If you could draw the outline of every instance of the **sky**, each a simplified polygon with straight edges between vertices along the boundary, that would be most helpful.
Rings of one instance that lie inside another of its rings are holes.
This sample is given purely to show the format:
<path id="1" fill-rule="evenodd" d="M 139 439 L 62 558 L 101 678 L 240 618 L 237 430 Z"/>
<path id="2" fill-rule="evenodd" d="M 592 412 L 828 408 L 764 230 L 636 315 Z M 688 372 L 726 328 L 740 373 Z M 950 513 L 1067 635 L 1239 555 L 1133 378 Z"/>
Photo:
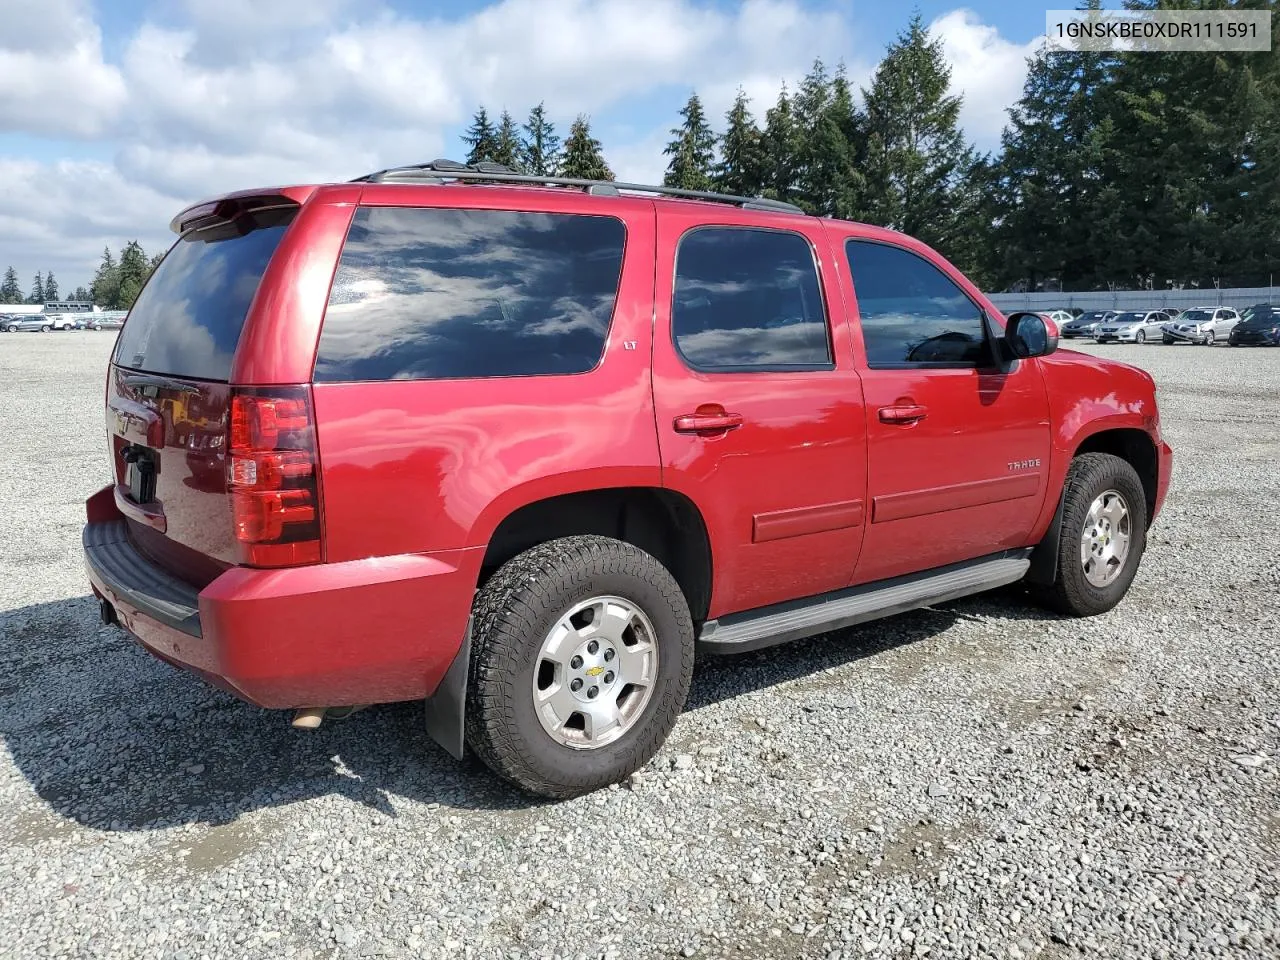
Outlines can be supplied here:
<path id="1" fill-rule="evenodd" d="M 759 120 L 784 81 L 794 88 L 816 57 L 845 64 L 856 87 L 866 84 L 886 48 L 916 9 L 945 46 L 956 90 L 965 96 L 961 124 L 979 150 L 993 150 L 1044 27 L 1043 7 L 1017 0 L 922 0 L 914 6 L 889 0 L 506 0 L 491 2 L 387 0 L 0 0 L 0 270 L 14 265 L 26 291 L 36 271 L 54 271 L 64 296 L 89 281 L 105 245 L 115 250 L 134 238 L 151 254 L 173 242 L 166 224 L 184 206 L 226 191 L 281 183 L 345 180 L 387 166 L 466 154 L 458 138 L 478 105 L 522 117 L 541 100 L 563 135 L 575 114 L 586 113 L 618 179 L 659 183 L 666 164 L 661 152 L 690 92 L 698 92 L 718 126 L 739 85 L 750 95 Z"/>

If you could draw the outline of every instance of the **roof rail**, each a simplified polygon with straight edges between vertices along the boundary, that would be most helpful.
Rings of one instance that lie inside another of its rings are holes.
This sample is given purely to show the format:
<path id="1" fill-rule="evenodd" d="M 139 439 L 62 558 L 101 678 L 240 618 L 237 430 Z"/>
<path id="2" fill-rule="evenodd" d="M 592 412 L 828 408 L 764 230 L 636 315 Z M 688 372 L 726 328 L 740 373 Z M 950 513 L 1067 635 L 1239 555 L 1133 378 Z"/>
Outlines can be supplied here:
<path id="1" fill-rule="evenodd" d="M 791 203 L 760 197 L 750 197 L 697 190 L 622 182 L 525 174 L 501 164 L 484 162 L 468 165 L 449 160 L 439 159 L 428 163 L 384 169 L 358 178 L 350 182 L 440 184 L 449 181 L 485 182 L 553 186 L 579 187 L 589 194 L 600 196 L 619 196 L 623 193 L 642 193 L 733 204 L 751 210 L 799 214 L 806 213 L 803 209 Z"/>

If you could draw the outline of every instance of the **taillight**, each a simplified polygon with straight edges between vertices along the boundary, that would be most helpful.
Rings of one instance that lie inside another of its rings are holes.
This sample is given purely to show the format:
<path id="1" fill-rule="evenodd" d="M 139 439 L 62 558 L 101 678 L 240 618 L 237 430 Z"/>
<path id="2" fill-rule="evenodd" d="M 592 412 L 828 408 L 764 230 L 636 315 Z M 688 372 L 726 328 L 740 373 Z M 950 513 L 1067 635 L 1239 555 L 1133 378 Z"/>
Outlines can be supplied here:
<path id="1" fill-rule="evenodd" d="M 260 388 L 235 388 L 232 398 L 228 445 L 227 476 L 240 562 L 251 566 L 272 567 L 318 563 L 321 559 L 321 514 L 315 434 L 309 387 L 303 386 Z"/>

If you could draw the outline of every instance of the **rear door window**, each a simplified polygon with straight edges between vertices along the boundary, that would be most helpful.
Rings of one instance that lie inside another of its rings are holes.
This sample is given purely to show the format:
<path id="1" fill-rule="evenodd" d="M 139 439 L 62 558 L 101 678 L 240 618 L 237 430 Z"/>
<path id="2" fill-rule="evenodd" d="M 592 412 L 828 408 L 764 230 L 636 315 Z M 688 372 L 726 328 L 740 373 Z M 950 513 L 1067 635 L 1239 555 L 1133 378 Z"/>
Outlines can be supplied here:
<path id="1" fill-rule="evenodd" d="M 316 382 L 508 377 L 583 373 L 596 367 L 602 356 L 619 288 L 625 241 L 625 225 L 615 217 L 529 212 L 427 208 L 365 207 L 356 212 L 337 270 L 323 326 L 315 368 Z"/>
<path id="2" fill-rule="evenodd" d="M 673 336 L 680 356 L 694 369 L 713 372 L 829 369 L 833 367 L 826 315 L 812 247 L 803 235 L 784 231 L 735 227 L 698 227 L 682 236 L 677 254 L 672 322 Z"/>
<path id="3" fill-rule="evenodd" d="M 249 212 L 228 222 L 188 232 L 173 246 L 144 287 L 129 314 L 116 346 L 115 362 L 121 366 L 157 374 L 218 381 L 227 381 L 245 319 L 263 274 L 297 208 Z"/>

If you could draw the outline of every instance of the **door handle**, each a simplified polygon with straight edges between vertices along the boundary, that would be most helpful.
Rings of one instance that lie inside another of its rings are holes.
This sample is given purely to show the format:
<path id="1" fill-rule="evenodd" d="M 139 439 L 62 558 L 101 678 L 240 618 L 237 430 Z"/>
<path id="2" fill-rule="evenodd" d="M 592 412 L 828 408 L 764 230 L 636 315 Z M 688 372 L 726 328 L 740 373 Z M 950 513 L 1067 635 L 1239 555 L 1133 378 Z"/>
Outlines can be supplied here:
<path id="1" fill-rule="evenodd" d="M 701 433 L 727 431 L 742 426 L 745 421 L 742 414 L 728 412 L 718 413 L 699 413 L 682 415 L 675 418 L 673 424 L 674 430 L 679 433 Z"/>
<path id="2" fill-rule="evenodd" d="M 917 422 L 927 417 L 927 408 L 922 405 L 897 405 L 880 408 L 878 412 L 881 422 L 892 424 L 909 424 Z"/>

